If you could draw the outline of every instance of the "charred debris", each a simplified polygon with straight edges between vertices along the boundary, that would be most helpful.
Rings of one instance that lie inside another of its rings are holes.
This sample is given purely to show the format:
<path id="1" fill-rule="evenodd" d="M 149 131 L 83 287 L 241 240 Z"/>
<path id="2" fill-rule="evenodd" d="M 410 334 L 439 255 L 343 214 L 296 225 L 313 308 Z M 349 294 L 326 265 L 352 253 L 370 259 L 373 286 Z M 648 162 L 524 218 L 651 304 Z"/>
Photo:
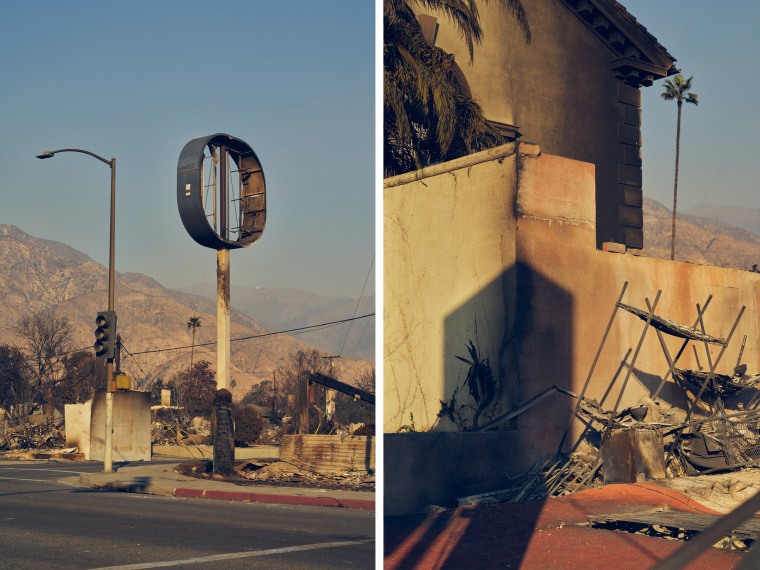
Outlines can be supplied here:
<path id="1" fill-rule="evenodd" d="M 703 306 L 697 305 L 697 318 L 692 326 L 681 325 L 655 313 L 661 290 L 652 303 L 645 298 L 646 310 L 621 303 L 627 287 L 625 282 L 618 298 L 583 387 L 579 395 L 553 385 L 516 409 L 479 427 L 475 431 L 490 429 L 515 418 L 547 397 L 557 394 L 574 398 L 575 405 L 567 428 L 553 457 L 535 464 L 528 472 L 514 478 L 509 486 L 502 490 L 458 499 L 459 504 L 502 502 L 527 502 L 565 495 L 603 483 L 639 481 L 730 472 L 760 465 L 760 373 L 749 373 L 749 364 L 741 362 L 747 337 L 743 338 L 733 373 L 729 375 L 716 373 L 746 308 L 741 306 L 726 339 L 707 334 L 702 318 L 711 301 L 709 296 Z M 621 310 L 639 317 L 644 322 L 637 346 L 628 350 L 606 392 L 610 396 L 619 378 L 623 377 L 615 403 L 605 406 L 585 395 L 613 323 Z M 621 409 L 621 403 L 646 336 L 652 330 L 657 336 L 668 367 L 653 394 L 639 405 Z M 684 395 L 687 404 L 684 408 L 662 406 L 661 393 L 668 382 Z M 690 344 L 698 364 L 698 371 L 679 368 L 678 363 Z M 663 335 L 682 339 L 678 353 L 671 355 Z M 580 436 L 571 444 L 567 441 L 576 420 L 583 426 Z M 697 351 L 698 345 L 704 345 L 707 367 L 702 366 Z"/>

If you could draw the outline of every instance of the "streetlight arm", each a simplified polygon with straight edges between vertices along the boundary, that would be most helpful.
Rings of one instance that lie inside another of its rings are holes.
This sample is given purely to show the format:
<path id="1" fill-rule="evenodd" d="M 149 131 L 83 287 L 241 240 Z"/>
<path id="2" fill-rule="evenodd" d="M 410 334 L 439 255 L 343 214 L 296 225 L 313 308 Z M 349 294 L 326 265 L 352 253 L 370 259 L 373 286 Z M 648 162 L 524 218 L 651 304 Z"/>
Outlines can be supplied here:
<path id="1" fill-rule="evenodd" d="M 86 150 L 78 149 L 60 149 L 53 151 L 46 151 L 41 154 L 36 156 L 36 158 L 43 159 L 50 158 L 54 156 L 55 154 L 65 152 L 76 152 L 86 154 L 91 156 L 112 167 L 112 160 L 108 160 L 92 152 Z"/>

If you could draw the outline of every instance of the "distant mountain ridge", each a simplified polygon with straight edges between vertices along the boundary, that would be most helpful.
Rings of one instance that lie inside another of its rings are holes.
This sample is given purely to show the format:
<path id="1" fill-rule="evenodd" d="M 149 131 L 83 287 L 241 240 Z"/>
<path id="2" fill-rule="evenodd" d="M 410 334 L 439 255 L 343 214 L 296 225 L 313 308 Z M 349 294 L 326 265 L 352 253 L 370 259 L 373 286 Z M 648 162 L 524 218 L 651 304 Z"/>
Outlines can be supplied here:
<path id="1" fill-rule="evenodd" d="M 67 317 L 74 327 L 74 346 L 89 350 L 92 345 L 95 314 L 107 306 L 108 270 L 84 254 L 62 243 L 36 238 L 11 225 L 0 225 L 0 298 L 4 304 L 0 316 L 0 342 L 19 345 L 20 341 L 14 331 L 19 319 L 26 315 L 46 309 L 54 309 L 57 315 Z M 124 371 L 139 379 L 167 378 L 190 365 L 190 348 L 193 339 L 186 325 L 190 316 L 200 316 L 202 325 L 196 332 L 195 360 L 216 361 L 216 302 L 200 296 L 179 293 L 163 287 L 155 280 L 143 274 L 117 272 L 115 293 L 119 330 L 127 353 L 122 360 Z M 236 398 L 242 397 L 253 384 L 272 377 L 273 370 L 286 362 L 292 351 L 314 347 L 301 340 L 287 335 L 273 335 L 255 339 L 232 342 L 232 377 L 239 384 L 234 393 Z M 231 339 L 268 334 L 271 330 L 241 312 L 232 309 Z M 348 382 L 369 367 L 371 363 L 342 358 L 341 366 Z"/>
<path id="2" fill-rule="evenodd" d="M 710 213 L 714 209 L 720 219 L 709 217 L 678 213 L 676 224 L 676 260 L 725 267 L 750 270 L 754 264 L 760 264 L 760 234 L 746 228 L 753 227 L 752 216 L 760 216 L 760 209 L 743 211 L 748 215 L 738 215 L 738 209 L 729 207 L 710 207 Z M 655 200 L 645 197 L 643 205 L 644 215 L 644 248 L 648 256 L 669 259 L 670 253 L 672 211 Z M 733 220 L 738 218 L 746 227 L 729 224 L 725 219 Z M 705 211 L 702 207 L 695 211 Z"/>
<path id="3" fill-rule="evenodd" d="M 711 219 L 724 224 L 743 229 L 760 236 L 760 207 L 754 208 L 744 208 L 714 204 L 697 206 L 684 210 L 684 214 L 687 216 Z"/>

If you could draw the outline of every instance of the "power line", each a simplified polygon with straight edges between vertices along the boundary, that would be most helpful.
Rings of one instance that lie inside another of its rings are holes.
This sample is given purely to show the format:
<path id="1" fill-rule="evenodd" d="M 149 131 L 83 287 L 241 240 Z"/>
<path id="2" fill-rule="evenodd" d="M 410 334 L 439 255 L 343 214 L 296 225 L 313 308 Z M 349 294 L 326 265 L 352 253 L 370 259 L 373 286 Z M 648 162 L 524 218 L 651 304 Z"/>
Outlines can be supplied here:
<path id="1" fill-rule="evenodd" d="M 353 316 L 355 317 L 359 307 L 367 283 L 370 275 L 374 266 L 375 261 L 375 257 L 373 254 L 373 258 L 368 272 L 366 277 L 359 297 L 357 301 Z M 342 355 L 349 334 L 351 329 L 351 324 L 349 324 L 343 343 L 339 352 L 338 351 L 338 356 Z"/>
<path id="2" fill-rule="evenodd" d="M 350 318 L 311 325 L 284 330 L 253 335 L 229 340 L 233 342 L 246 340 L 257 339 L 284 334 L 316 330 L 349 322 L 375 316 L 374 312 L 359 316 L 355 316 Z M 133 356 L 140 354 L 157 353 L 192 348 L 193 345 L 186 345 L 182 346 L 157 349 L 153 349 L 142 351 L 137 351 L 130 354 Z M 218 344 L 214 341 L 205 343 L 195 344 L 194 347 L 211 346 Z"/>
<path id="3" fill-rule="evenodd" d="M 312 332 L 321 330 L 342 324 L 375 316 L 375 312 L 366 314 L 344 319 L 289 329 L 265 333 L 232 339 L 229 341 L 232 342 L 264 338 L 284 334 L 297 334 L 307 332 Z M 187 349 L 194 347 L 209 346 L 217 345 L 216 341 L 211 342 L 158 349 L 152 349 L 134 352 L 125 351 L 134 359 L 135 355 Z M 45 355 L 45 359 L 52 360 L 57 359 L 67 355 L 90 350 L 92 346 L 70 350 L 55 354 Z M 28 356 L 23 353 L 23 349 L 19 348 L 23 356 L 23 360 L 28 363 L 33 363 L 38 359 L 33 356 Z"/>
<path id="4" fill-rule="evenodd" d="M 349 357 L 353 357 L 356 351 L 360 345 L 364 335 L 366 332 L 368 328 L 370 323 L 366 322 L 364 327 L 356 343 L 355 344 L 353 349 L 349 356 Z"/>
<path id="5" fill-rule="evenodd" d="M 126 352 L 128 356 L 131 356 L 135 364 L 140 370 L 143 374 L 143 377 L 147 379 L 148 375 L 141 366 L 137 360 L 134 356 L 134 354 L 129 351 L 122 340 L 120 344 L 121 344 L 121 348 Z"/>

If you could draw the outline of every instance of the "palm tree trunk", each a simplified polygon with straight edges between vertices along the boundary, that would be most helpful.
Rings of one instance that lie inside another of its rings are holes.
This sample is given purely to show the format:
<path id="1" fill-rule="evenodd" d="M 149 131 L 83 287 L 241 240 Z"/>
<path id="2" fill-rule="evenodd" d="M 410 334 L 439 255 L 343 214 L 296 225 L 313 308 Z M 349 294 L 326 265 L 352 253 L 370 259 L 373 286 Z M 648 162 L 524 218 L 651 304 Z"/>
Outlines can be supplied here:
<path id="1" fill-rule="evenodd" d="M 190 368 L 192 369 L 193 364 L 194 348 L 195 326 L 192 329 L 192 335 L 191 354 L 191 364 Z"/>
<path id="2" fill-rule="evenodd" d="M 676 144 L 675 167 L 674 196 L 672 215 L 671 255 L 670 259 L 674 261 L 675 249 L 676 219 L 677 199 L 678 176 L 679 170 L 680 137 L 682 101 L 679 99 L 677 103 L 678 107 L 677 116 L 677 133 Z"/>

